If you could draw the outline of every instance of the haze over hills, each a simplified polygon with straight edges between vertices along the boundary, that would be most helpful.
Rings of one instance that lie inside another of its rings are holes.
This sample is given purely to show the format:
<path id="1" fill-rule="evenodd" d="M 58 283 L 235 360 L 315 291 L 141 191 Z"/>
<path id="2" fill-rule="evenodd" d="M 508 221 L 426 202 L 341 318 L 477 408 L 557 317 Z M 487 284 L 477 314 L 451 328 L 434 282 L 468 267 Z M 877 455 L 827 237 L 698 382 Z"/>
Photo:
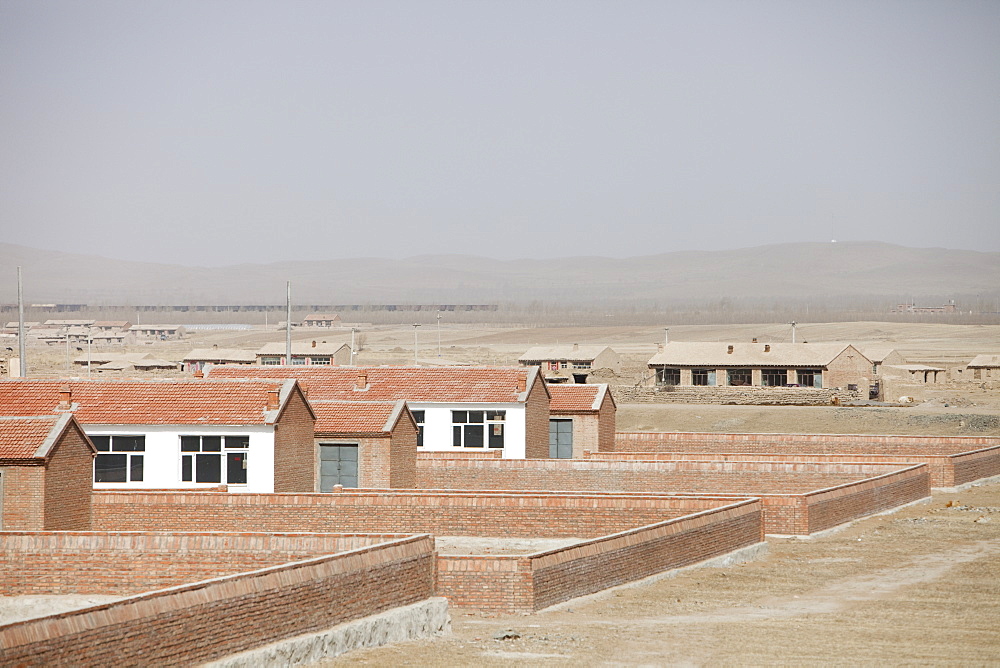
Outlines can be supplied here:
<path id="1" fill-rule="evenodd" d="M 586 257 L 504 261 L 465 255 L 426 255 L 400 259 L 364 258 L 198 267 L 128 261 L 0 244 L 0 302 L 16 302 L 16 266 L 23 266 L 25 301 L 103 304 L 283 304 L 286 279 L 292 282 L 295 303 L 470 303 L 651 304 L 688 303 L 723 300 L 751 302 L 774 300 L 877 300 L 916 299 L 919 303 L 968 296 L 991 300 L 1000 297 L 1000 253 L 939 249 L 918 249 L 877 242 L 791 243 L 725 251 L 675 252 L 626 258 Z"/>

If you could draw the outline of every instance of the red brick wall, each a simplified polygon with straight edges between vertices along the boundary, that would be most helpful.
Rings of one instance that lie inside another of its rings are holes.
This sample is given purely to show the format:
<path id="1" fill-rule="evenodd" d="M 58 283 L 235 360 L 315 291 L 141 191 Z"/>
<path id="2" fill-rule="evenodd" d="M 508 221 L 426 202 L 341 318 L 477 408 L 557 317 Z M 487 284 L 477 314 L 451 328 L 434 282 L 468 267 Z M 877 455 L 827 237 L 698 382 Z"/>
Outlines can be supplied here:
<path id="1" fill-rule="evenodd" d="M 614 450 L 616 427 L 616 408 L 609 388 L 599 412 L 599 434 L 598 451 L 610 451 Z"/>
<path id="2" fill-rule="evenodd" d="M 711 452 L 693 452 L 689 453 L 671 452 L 632 452 L 586 453 L 584 458 L 608 461 L 712 461 L 791 462 L 900 464 L 918 463 L 927 464 L 932 487 L 950 487 L 960 483 L 955 483 L 955 467 L 966 460 L 970 460 L 968 475 L 977 476 L 971 480 L 986 476 L 977 474 L 996 475 L 988 472 L 996 468 L 996 474 L 1000 474 L 1000 453 L 987 451 L 966 454 L 933 456 L 921 455 L 796 454 L 717 453 Z M 977 464 L 970 464 L 976 459 L 980 460 Z"/>
<path id="3" fill-rule="evenodd" d="M 2 466 L 3 484 L 2 525 L 4 531 L 36 531 L 44 529 L 45 467 L 40 465 L 24 466 Z"/>
<path id="4" fill-rule="evenodd" d="M 807 495 L 809 533 L 825 530 L 847 521 L 884 511 L 930 496 L 930 481 L 922 467 L 915 467 L 911 469 L 858 484 Z"/>
<path id="5" fill-rule="evenodd" d="M 800 434 L 707 433 L 688 432 L 618 432 L 615 439 L 615 451 L 666 452 L 700 452 L 777 454 L 906 454 L 929 455 L 954 454 L 987 448 L 1000 447 L 1000 437 L 954 437 L 887 435 Z"/>
<path id="6" fill-rule="evenodd" d="M 53 448 L 46 466 L 44 500 L 44 531 L 83 531 L 91 528 L 91 495 L 93 487 L 93 454 L 83 433 L 72 421 Z"/>
<path id="7" fill-rule="evenodd" d="M 563 601 L 731 552 L 760 542 L 763 538 L 761 506 L 759 500 L 738 501 L 727 506 L 595 539 L 560 549 L 524 556 L 438 556 L 438 591 L 454 605 L 495 613 L 532 612 Z"/>
<path id="8" fill-rule="evenodd" d="M 346 551 L 406 537 L 402 534 L 379 535 L 202 533 L 34 532 L 0 533 L 0 595 L 53 594 L 100 594 L 125 596 Z"/>
<path id="9" fill-rule="evenodd" d="M 479 452 L 473 451 L 428 451 L 418 450 L 417 455 L 417 461 L 435 459 L 452 459 L 479 458 L 498 459 L 502 457 L 502 450 L 496 449 Z"/>
<path id="10" fill-rule="evenodd" d="M 389 487 L 396 489 L 410 489 L 415 488 L 417 448 L 417 428 L 405 414 L 398 422 L 392 434 L 389 457 L 390 465 L 390 472 Z"/>
<path id="11" fill-rule="evenodd" d="M 73 665 L 188 665 L 206 662 L 301 634 L 319 631 L 341 623 L 433 597 L 435 564 L 432 538 L 418 536 L 344 553 L 203 582 L 126 599 L 119 602 L 0 627 L 0 664 L 24 666 Z"/>
<path id="12" fill-rule="evenodd" d="M 353 533 L 423 532 L 444 535 L 515 537 L 595 537 L 731 503 L 732 499 L 709 497 L 685 498 L 622 495 L 414 492 L 349 491 L 331 494 L 275 495 L 192 493 L 183 492 L 157 493 L 110 491 L 94 491 L 94 528 L 103 531 L 253 531 Z"/>
<path id="13" fill-rule="evenodd" d="M 296 389 L 288 401 L 280 419 L 275 426 L 274 492 L 310 492 L 316 490 L 316 448 L 314 444 L 314 420 L 300 391 Z"/>
<path id="14" fill-rule="evenodd" d="M 525 406 L 525 457 L 529 459 L 547 459 L 549 455 L 549 422 L 550 400 L 540 374 L 537 374 L 537 379 L 530 391 Z"/>

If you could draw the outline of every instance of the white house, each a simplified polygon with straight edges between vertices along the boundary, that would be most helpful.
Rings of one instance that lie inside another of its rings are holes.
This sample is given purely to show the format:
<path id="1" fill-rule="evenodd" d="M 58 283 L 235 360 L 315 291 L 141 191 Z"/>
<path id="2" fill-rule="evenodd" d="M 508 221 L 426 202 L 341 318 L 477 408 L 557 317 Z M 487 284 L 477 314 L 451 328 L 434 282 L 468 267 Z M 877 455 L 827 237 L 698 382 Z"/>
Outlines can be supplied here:
<path id="1" fill-rule="evenodd" d="M 0 381 L 0 414 L 17 415 L 73 414 L 98 450 L 93 466 L 95 489 L 167 489 L 206 488 L 227 485 L 230 491 L 259 492 L 314 492 L 316 452 L 313 441 L 314 414 L 296 381 L 242 380 L 215 381 L 191 380 L 149 381 L 103 379 L 90 381 L 20 380 Z"/>
<path id="2" fill-rule="evenodd" d="M 312 400 L 359 401 L 405 401 L 418 425 L 418 449 L 426 451 L 469 451 L 500 450 L 508 459 L 549 458 L 549 407 L 550 395 L 537 367 L 413 367 L 391 366 L 353 367 L 314 366 L 268 367 L 210 366 L 207 373 L 210 378 L 297 378 Z"/>

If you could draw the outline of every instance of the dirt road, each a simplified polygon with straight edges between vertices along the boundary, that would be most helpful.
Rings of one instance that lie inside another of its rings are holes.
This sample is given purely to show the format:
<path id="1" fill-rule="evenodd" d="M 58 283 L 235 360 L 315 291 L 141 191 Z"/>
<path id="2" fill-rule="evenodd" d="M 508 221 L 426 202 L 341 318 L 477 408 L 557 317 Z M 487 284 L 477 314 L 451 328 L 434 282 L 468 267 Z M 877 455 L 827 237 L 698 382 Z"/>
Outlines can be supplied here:
<path id="1" fill-rule="evenodd" d="M 453 632 L 450 636 L 351 653 L 327 665 L 500 666 L 585 666 L 838 665 L 1000 665 L 1000 481 L 956 493 L 935 495 L 932 500 L 888 515 L 866 519 L 833 533 L 813 539 L 770 539 L 766 557 L 737 567 L 691 569 L 672 578 L 606 592 L 532 615 L 490 618 L 453 610 Z M 495 635 L 509 628 L 521 637 L 495 641 Z"/>

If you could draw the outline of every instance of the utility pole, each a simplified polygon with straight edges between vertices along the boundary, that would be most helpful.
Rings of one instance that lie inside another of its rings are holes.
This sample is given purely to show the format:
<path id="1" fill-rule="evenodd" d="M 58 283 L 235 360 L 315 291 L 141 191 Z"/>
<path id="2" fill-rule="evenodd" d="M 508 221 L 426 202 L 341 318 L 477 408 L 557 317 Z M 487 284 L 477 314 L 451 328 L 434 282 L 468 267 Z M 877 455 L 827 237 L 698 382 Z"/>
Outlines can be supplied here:
<path id="1" fill-rule="evenodd" d="M 665 345 L 669 343 L 669 327 L 665 327 L 664 329 L 665 335 L 664 343 Z"/>
<path id="2" fill-rule="evenodd" d="M 418 367 L 418 329 L 420 325 L 416 323 L 413 324 L 414 332 L 414 365 Z"/>
<path id="3" fill-rule="evenodd" d="M 794 321 L 790 322 L 791 328 L 791 341 L 793 344 L 796 343 L 796 327 L 797 323 Z"/>
<path id="4" fill-rule="evenodd" d="M 286 365 L 292 365 L 291 324 L 291 300 L 290 281 L 286 281 Z"/>
<path id="5" fill-rule="evenodd" d="M 28 377 L 28 367 L 26 357 L 26 345 L 22 278 L 22 269 L 19 265 L 17 268 L 17 285 L 19 320 L 18 330 L 19 350 L 19 377 Z"/>
<path id="6" fill-rule="evenodd" d="M 437 322 L 437 327 L 438 349 L 438 357 L 441 358 L 441 320 L 442 316 L 440 311 L 438 311 L 436 316 Z"/>
<path id="7" fill-rule="evenodd" d="M 355 365 L 355 338 L 356 328 L 352 326 L 351 331 L 351 342 L 350 346 L 351 348 L 350 365 L 353 366 Z"/>

